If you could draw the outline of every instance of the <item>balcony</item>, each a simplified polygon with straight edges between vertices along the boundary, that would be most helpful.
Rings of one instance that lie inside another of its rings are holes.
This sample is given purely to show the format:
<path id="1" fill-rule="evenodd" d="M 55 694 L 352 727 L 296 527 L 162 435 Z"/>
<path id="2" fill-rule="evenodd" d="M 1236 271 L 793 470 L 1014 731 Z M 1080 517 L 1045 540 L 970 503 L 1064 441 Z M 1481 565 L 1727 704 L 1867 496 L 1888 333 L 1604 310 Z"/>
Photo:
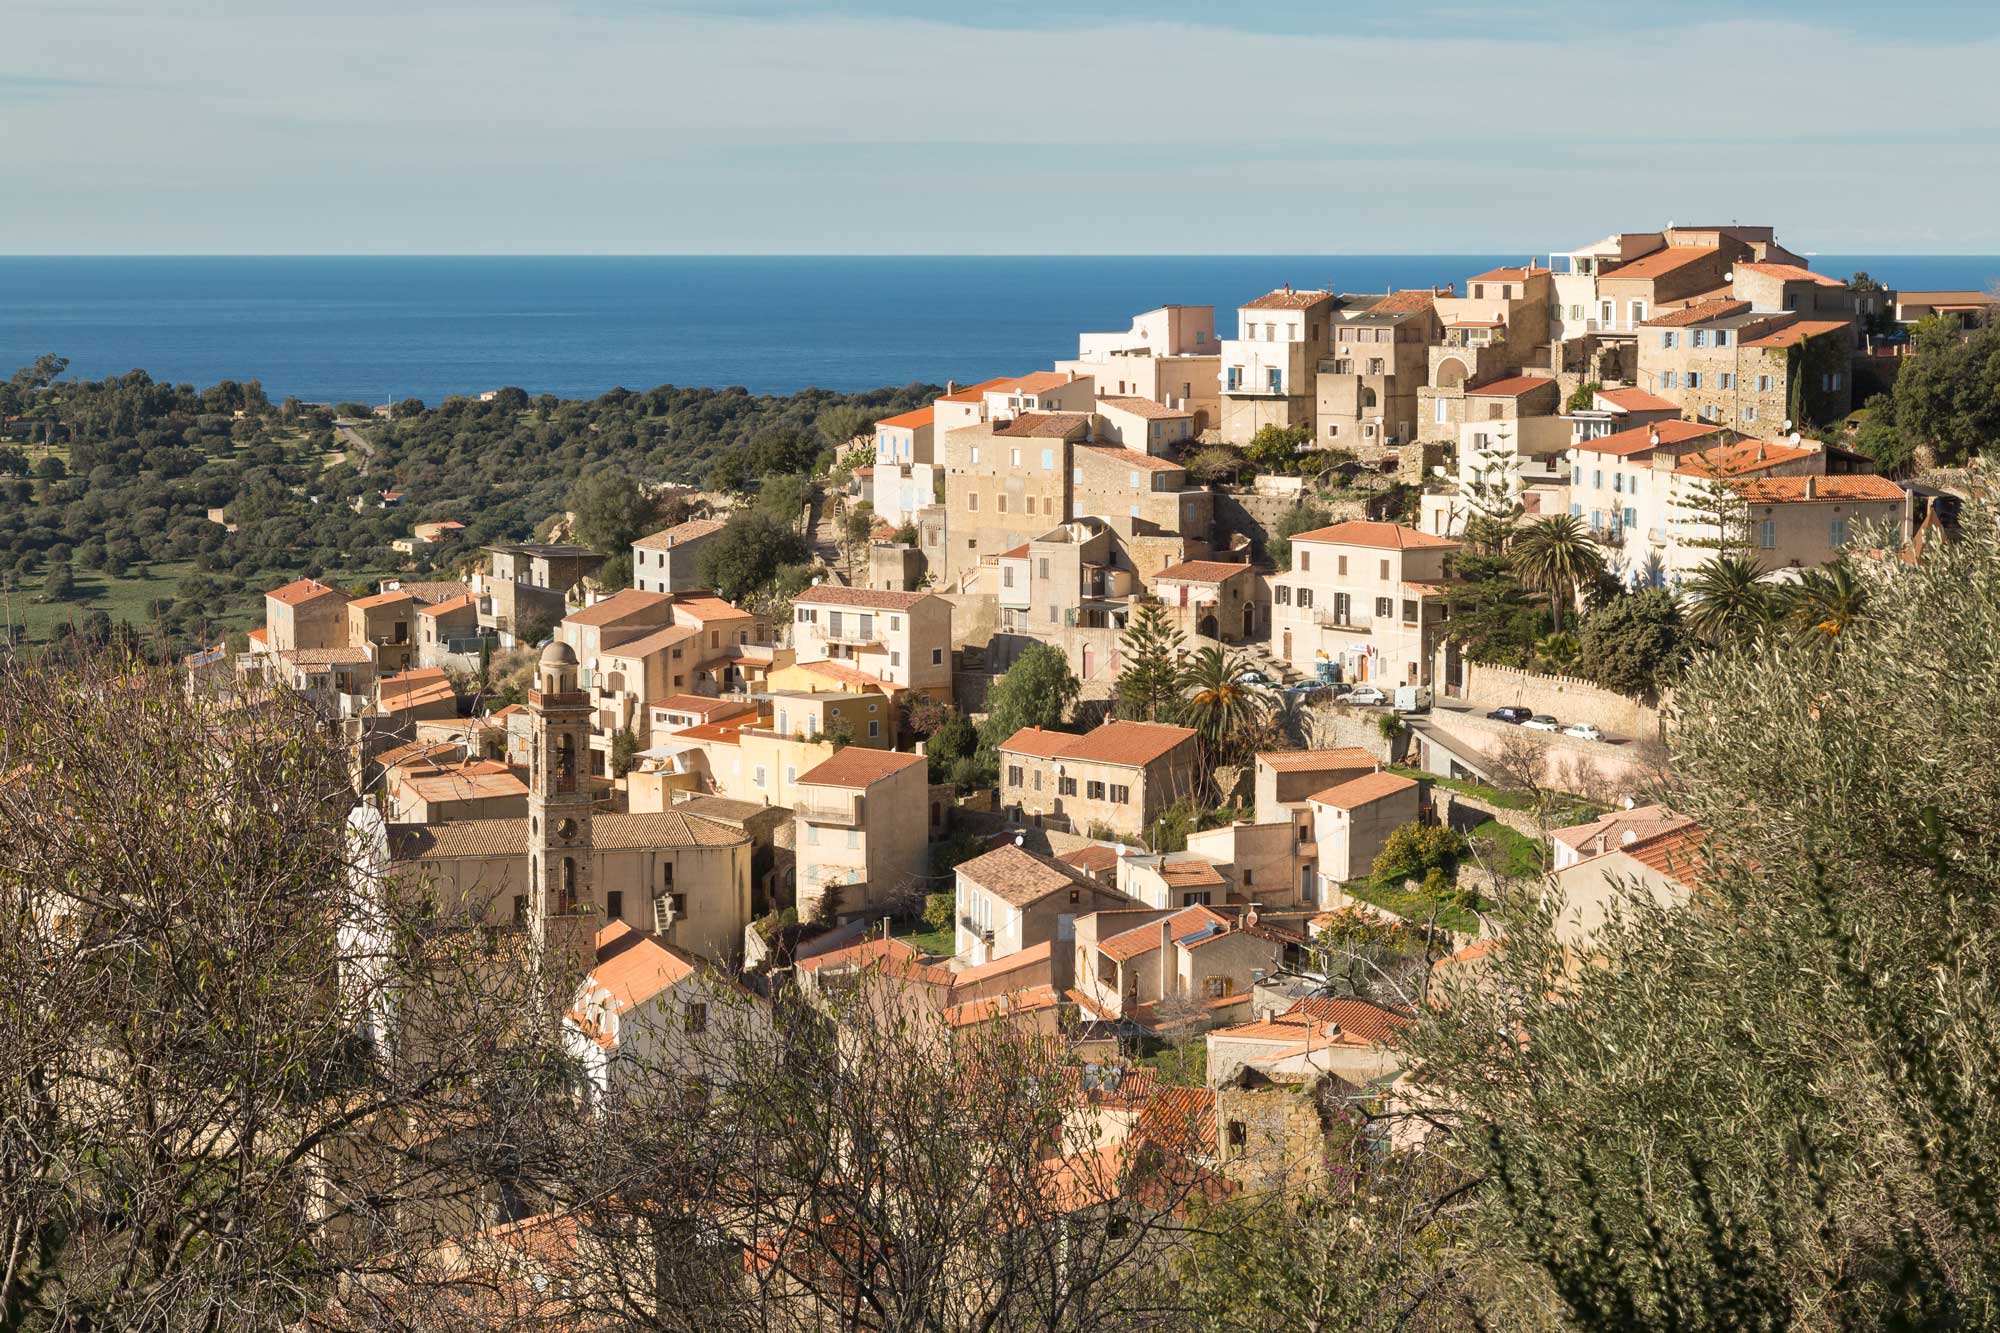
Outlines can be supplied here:
<path id="1" fill-rule="evenodd" d="M 959 926 L 970 933 L 981 942 L 990 947 L 994 942 L 995 936 L 992 929 L 982 929 L 973 918 L 968 915 L 962 915 L 957 922 Z"/>
<path id="2" fill-rule="evenodd" d="M 873 624 L 864 629 L 861 625 L 844 622 L 837 628 L 830 626 L 823 628 L 822 637 L 826 642 L 853 645 L 871 645 L 882 641 L 882 636 Z"/>
<path id="3" fill-rule="evenodd" d="M 813 793 L 795 796 L 793 808 L 796 815 L 810 823 L 860 829 L 863 824 L 864 798 L 859 794 L 836 796 L 829 793 Z"/>
<path id="4" fill-rule="evenodd" d="M 1320 628 L 1360 634 L 1370 633 L 1373 628 L 1373 618 L 1361 619 L 1353 617 L 1351 611 L 1345 619 L 1339 617 L 1331 610 L 1320 609 L 1314 612 L 1314 623 Z"/>

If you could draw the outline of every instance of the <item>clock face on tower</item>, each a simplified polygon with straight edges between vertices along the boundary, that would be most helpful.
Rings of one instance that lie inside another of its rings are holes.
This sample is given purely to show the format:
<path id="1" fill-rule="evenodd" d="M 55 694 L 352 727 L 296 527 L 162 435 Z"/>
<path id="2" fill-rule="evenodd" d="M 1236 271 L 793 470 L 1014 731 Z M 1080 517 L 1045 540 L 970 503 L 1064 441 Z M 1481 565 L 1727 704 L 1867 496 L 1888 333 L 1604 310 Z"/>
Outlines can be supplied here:
<path id="1" fill-rule="evenodd" d="M 566 818 L 561 820 L 556 824 L 555 831 L 560 838 L 566 841 L 575 838 L 578 826 L 575 820 Z"/>

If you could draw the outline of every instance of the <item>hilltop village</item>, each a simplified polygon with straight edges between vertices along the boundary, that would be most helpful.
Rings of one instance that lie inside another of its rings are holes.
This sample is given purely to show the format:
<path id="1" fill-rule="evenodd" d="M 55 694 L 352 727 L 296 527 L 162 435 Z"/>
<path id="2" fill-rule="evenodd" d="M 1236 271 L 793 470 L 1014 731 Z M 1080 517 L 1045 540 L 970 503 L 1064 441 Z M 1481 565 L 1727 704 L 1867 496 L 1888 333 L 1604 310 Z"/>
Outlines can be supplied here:
<path id="1" fill-rule="evenodd" d="M 1524 883 L 1559 907 L 1556 937 L 1575 961 L 1626 895 L 1677 908 L 1700 884 L 1705 827 L 1659 801 L 1674 670 L 1690 656 L 1772 620 L 1841 627 L 1843 587 L 1951 538 L 1962 497 L 1946 487 L 1890 478 L 1829 435 L 1896 374 L 1908 325 L 1983 326 L 2000 301 L 1975 292 L 1899 292 L 1818 272 L 1765 227 L 1729 225 L 1644 231 L 1423 288 L 1365 295 L 1279 286 L 1233 311 L 1165 304 L 1020 374 L 948 385 L 929 405 L 882 418 L 845 450 L 790 525 L 816 556 L 803 587 L 727 589 L 714 574 L 743 497 L 665 487 L 677 520 L 614 551 L 552 539 L 492 545 L 456 576 L 388 577 L 366 594 L 308 578 L 269 590 L 263 625 L 184 663 L 196 693 L 244 708 L 281 696 L 310 700 L 349 756 L 357 903 L 424 895 L 434 911 L 563 962 L 576 981 L 563 1018 L 586 1106 L 638 1095 L 637 1071 L 693 1061 L 721 1018 L 759 1031 L 789 1004 L 836 1017 L 857 994 L 947 1048 L 1003 1035 L 1053 1056 L 1100 1135 L 1085 1154 L 1051 1145 L 1038 1155 L 1071 1222 L 1130 1207 L 1128 1153 L 1171 1158 L 1188 1193 L 1240 1196 L 1323 1185 L 1343 1108 L 1419 1105 L 1423 1094 L 1399 1038 L 1445 988 L 1475 988 L 1508 941 L 1489 909 Z M 580 1242 L 548 1200 L 498 1193 L 456 1218 L 455 1273 L 505 1272 L 549 1301 Z M 1365 935 L 1394 984 L 1334 985 L 1335 957 Z M 367 1004 L 359 1021 L 381 1043 L 398 1040 L 394 1008 Z M 446 539 L 464 516 L 413 526 L 406 551 Z M 1408 1126 L 1374 1144 L 1390 1154 L 1422 1141 Z"/>

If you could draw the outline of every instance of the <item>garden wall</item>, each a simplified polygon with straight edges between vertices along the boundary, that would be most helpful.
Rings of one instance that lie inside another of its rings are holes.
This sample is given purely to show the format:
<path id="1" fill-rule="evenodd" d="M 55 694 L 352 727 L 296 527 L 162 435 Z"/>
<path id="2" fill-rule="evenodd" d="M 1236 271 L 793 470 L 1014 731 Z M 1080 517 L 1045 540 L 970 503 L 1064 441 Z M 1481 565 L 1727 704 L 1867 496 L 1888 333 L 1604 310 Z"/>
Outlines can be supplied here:
<path id="1" fill-rule="evenodd" d="M 1482 711 L 1502 706 L 1519 706 L 1556 717 L 1564 723 L 1592 722 L 1612 736 L 1623 739 L 1651 740 L 1660 738 L 1660 711 L 1640 701 L 1579 678 L 1545 674 L 1513 668 L 1464 662 L 1464 683 L 1456 698 Z"/>

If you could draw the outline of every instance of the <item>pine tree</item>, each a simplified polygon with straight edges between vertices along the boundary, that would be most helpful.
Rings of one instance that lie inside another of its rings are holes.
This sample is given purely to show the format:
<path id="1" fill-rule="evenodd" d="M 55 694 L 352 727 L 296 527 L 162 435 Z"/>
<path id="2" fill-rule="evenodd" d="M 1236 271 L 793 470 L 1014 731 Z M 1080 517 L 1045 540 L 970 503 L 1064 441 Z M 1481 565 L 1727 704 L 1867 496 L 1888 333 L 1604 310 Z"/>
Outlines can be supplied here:
<path id="1" fill-rule="evenodd" d="M 1115 682 L 1120 715 L 1130 720 L 1159 721 L 1163 712 L 1172 709 L 1179 697 L 1185 652 L 1184 638 L 1179 629 L 1172 624 L 1161 607 L 1149 604 L 1141 606 L 1119 641 L 1123 667 Z"/>

